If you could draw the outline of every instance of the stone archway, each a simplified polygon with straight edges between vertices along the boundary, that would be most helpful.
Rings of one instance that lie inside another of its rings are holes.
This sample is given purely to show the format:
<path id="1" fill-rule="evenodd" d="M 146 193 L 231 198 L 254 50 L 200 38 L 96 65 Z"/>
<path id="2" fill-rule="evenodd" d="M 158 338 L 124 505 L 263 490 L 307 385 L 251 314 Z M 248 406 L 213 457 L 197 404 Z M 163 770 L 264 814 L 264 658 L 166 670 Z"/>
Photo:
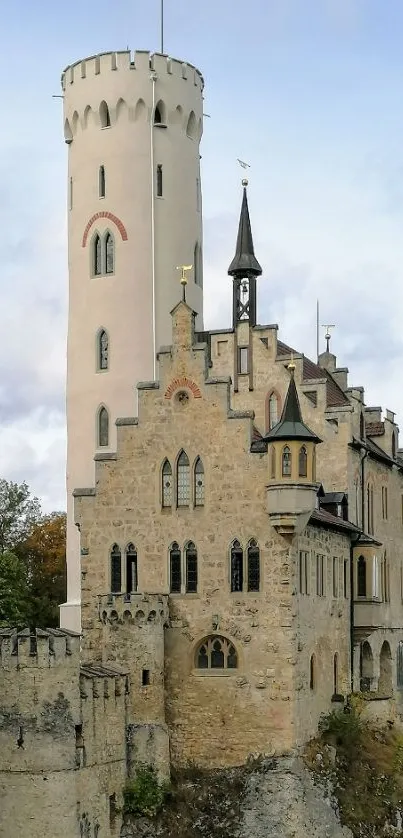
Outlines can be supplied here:
<path id="1" fill-rule="evenodd" d="M 392 658 L 390 644 L 386 641 L 383 642 L 380 654 L 380 674 L 378 688 L 379 693 L 385 696 L 390 696 L 392 693 Z"/>

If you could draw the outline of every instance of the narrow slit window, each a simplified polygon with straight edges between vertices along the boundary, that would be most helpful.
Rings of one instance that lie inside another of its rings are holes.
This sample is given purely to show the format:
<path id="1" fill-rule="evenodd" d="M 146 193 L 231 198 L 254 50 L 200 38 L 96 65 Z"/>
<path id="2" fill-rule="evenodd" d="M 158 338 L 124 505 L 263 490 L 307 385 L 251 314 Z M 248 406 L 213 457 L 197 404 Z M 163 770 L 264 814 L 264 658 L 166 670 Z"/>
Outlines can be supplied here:
<path id="1" fill-rule="evenodd" d="M 104 406 L 99 410 L 98 419 L 98 446 L 102 447 L 109 445 L 109 415 L 107 410 Z"/>
<path id="2" fill-rule="evenodd" d="M 157 197 L 162 197 L 163 195 L 163 169 L 162 164 L 158 164 L 157 166 L 156 177 L 156 191 Z"/>
<path id="3" fill-rule="evenodd" d="M 271 466 L 271 478 L 274 479 L 276 478 L 276 450 L 274 445 L 272 445 L 271 448 L 270 458 Z"/>
<path id="4" fill-rule="evenodd" d="M 260 589 L 260 550 L 256 540 L 252 539 L 249 543 L 248 547 L 247 556 L 248 592 L 258 592 Z"/>
<path id="5" fill-rule="evenodd" d="M 110 556 L 111 574 L 111 593 L 120 593 L 121 591 L 122 576 L 121 567 L 121 552 L 119 546 L 115 543 L 112 548 Z"/>
<path id="6" fill-rule="evenodd" d="M 170 548 L 170 589 L 171 593 L 181 593 L 181 554 L 179 546 L 175 541 Z"/>
<path id="7" fill-rule="evenodd" d="M 149 686 L 150 684 L 150 671 L 147 669 L 143 669 L 142 672 L 142 686 Z"/>
<path id="8" fill-rule="evenodd" d="M 307 450 L 305 446 L 302 446 L 299 451 L 299 477 L 307 477 Z"/>
<path id="9" fill-rule="evenodd" d="M 162 470 L 162 504 L 163 508 L 168 508 L 172 506 L 172 468 L 170 462 L 166 459 L 164 462 Z"/>
<path id="10" fill-rule="evenodd" d="M 100 105 L 99 112 L 101 126 L 102 128 L 109 127 L 111 125 L 109 108 L 105 101 L 102 101 Z"/>
<path id="11" fill-rule="evenodd" d="M 316 682 L 315 661 L 315 657 L 313 654 L 310 659 L 310 665 L 309 682 L 310 690 L 313 691 L 315 690 Z"/>
<path id="12" fill-rule="evenodd" d="M 138 579 L 137 556 L 137 551 L 134 545 L 131 542 L 126 549 L 126 589 L 127 595 L 137 591 L 138 587 Z"/>
<path id="13" fill-rule="evenodd" d="M 109 344 L 107 331 L 103 330 L 99 333 L 98 340 L 98 370 L 107 370 L 109 362 Z"/>
<path id="14" fill-rule="evenodd" d="M 114 271 L 114 263 L 115 259 L 114 252 L 114 239 L 111 233 L 109 231 L 105 237 L 105 255 L 106 273 L 111 275 Z"/>
<path id="15" fill-rule="evenodd" d="M 242 375 L 244 374 L 248 374 L 249 368 L 249 347 L 239 347 L 238 352 L 238 374 Z"/>
<path id="16" fill-rule="evenodd" d="M 336 696 L 337 695 L 339 690 L 338 687 L 339 678 L 338 669 L 339 669 L 338 664 L 338 654 L 336 653 L 334 654 L 333 665 L 333 692 Z"/>
<path id="17" fill-rule="evenodd" d="M 359 596 L 366 597 L 366 561 L 364 557 L 360 556 L 357 563 L 357 595 Z"/>
<path id="18" fill-rule="evenodd" d="M 278 422 L 279 414 L 279 403 L 277 395 L 273 392 L 269 395 L 268 404 L 268 411 L 267 430 L 271 430 Z"/>
<path id="19" fill-rule="evenodd" d="M 194 542 L 190 542 L 186 545 L 185 552 L 186 585 L 186 593 L 197 593 L 198 576 L 197 555 L 197 551 Z"/>
<path id="20" fill-rule="evenodd" d="M 291 476 L 292 464 L 292 460 L 290 448 L 287 446 L 285 446 L 282 452 L 282 476 L 287 477 Z"/>
<path id="21" fill-rule="evenodd" d="M 106 185 L 105 172 L 105 168 L 102 164 L 99 168 L 99 196 L 100 198 L 104 198 L 106 194 Z"/>
<path id="22" fill-rule="evenodd" d="M 194 498 L 195 506 L 204 506 L 205 494 L 205 482 L 204 469 L 202 461 L 199 457 L 196 461 L 194 471 Z"/>
<path id="23" fill-rule="evenodd" d="M 190 467 L 189 460 L 185 452 L 183 450 L 179 457 L 177 465 L 177 507 L 188 507 L 190 503 Z"/>
<path id="24" fill-rule="evenodd" d="M 243 551 L 239 541 L 235 540 L 231 546 L 230 561 L 231 587 L 231 592 L 241 592 L 243 588 Z"/>

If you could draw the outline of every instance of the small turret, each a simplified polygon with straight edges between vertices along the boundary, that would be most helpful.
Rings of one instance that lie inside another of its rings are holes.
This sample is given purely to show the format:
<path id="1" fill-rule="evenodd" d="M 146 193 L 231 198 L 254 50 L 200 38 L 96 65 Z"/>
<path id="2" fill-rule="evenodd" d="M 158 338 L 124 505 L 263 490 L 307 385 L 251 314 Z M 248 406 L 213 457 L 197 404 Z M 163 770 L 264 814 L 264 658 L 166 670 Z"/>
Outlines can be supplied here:
<path id="1" fill-rule="evenodd" d="M 303 421 L 294 376 L 295 367 L 292 362 L 289 366 L 291 378 L 281 418 L 279 422 L 266 434 L 265 438 L 269 445 L 268 450 L 269 462 L 268 511 L 272 526 L 282 535 L 295 535 L 304 529 L 315 506 L 317 489 L 316 480 L 315 455 L 316 445 L 322 441 Z"/>

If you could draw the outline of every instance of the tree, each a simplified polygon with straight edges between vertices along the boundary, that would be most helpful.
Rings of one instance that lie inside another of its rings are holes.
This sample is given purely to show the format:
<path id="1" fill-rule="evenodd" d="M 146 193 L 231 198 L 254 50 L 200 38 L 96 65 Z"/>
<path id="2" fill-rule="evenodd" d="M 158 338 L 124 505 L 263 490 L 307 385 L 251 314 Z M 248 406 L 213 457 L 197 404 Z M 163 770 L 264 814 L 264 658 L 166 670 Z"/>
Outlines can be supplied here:
<path id="1" fill-rule="evenodd" d="M 21 560 L 15 555 L 8 551 L 0 553 L 0 625 L 24 626 L 28 618 L 29 611 L 28 590 L 25 566 Z"/>
<path id="2" fill-rule="evenodd" d="M 54 512 L 41 518 L 33 524 L 27 538 L 17 546 L 16 551 L 26 565 L 29 591 L 29 623 L 38 627 L 57 627 L 59 623 L 59 615 L 58 606 L 66 599 L 66 563 L 65 556 L 66 534 L 66 513 Z"/>
<path id="3" fill-rule="evenodd" d="M 6 551 L 15 551 L 15 547 L 27 538 L 32 528 L 33 524 L 39 520 L 41 513 L 40 503 L 36 497 L 31 497 L 28 485 L 24 482 L 19 484 L 0 478 L 0 555 Z"/>

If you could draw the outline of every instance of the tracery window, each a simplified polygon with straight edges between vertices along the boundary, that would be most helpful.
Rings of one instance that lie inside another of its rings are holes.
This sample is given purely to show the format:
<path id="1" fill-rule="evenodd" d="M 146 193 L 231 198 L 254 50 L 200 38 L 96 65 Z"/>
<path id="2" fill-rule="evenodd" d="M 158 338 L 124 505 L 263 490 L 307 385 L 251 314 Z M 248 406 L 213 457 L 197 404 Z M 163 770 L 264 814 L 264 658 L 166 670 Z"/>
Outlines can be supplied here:
<path id="1" fill-rule="evenodd" d="M 238 658 L 236 650 L 233 644 L 226 638 L 214 635 L 205 639 L 199 646 L 196 652 L 195 663 L 197 669 L 236 669 L 238 666 Z"/>
<path id="2" fill-rule="evenodd" d="M 94 237 L 92 242 L 93 252 L 93 272 L 96 277 L 102 274 L 102 245 L 100 236 L 96 233 Z"/>
<path id="3" fill-rule="evenodd" d="M 101 407 L 98 414 L 98 446 L 109 446 L 109 415 L 107 410 L 105 407 Z"/>
<path id="4" fill-rule="evenodd" d="M 185 452 L 183 450 L 178 458 L 177 467 L 177 507 L 188 507 L 190 503 L 191 490 L 190 483 L 190 467 L 189 460 Z"/>
<path id="5" fill-rule="evenodd" d="M 248 592 L 259 591 L 260 587 L 260 552 L 258 544 L 254 538 L 249 541 L 247 552 L 247 574 Z"/>
<path id="6" fill-rule="evenodd" d="M 302 446 L 299 451 L 299 456 L 298 460 L 299 464 L 299 477 L 307 477 L 307 450 L 305 446 Z"/>
<path id="7" fill-rule="evenodd" d="M 98 336 L 98 370 L 107 370 L 109 363 L 109 346 L 108 335 L 105 330 L 101 330 Z"/>
<path id="8" fill-rule="evenodd" d="M 239 541 L 235 539 L 231 545 L 230 558 L 231 592 L 240 592 L 243 588 L 243 550 Z"/>
<path id="9" fill-rule="evenodd" d="M 179 546 L 177 542 L 173 542 L 169 551 L 170 573 L 170 593 L 181 593 L 181 583 L 182 579 L 181 572 L 181 554 Z"/>
<path id="10" fill-rule="evenodd" d="M 194 471 L 194 500 L 195 506 L 204 506 L 205 492 L 205 486 L 204 469 L 202 461 L 200 457 L 198 457 L 195 464 Z"/>
<path id="11" fill-rule="evenodd" d="M 290 449 L 288 446 L 284 446 L 282 453 L 282 476 L 285 477 L 291 476 L 292 461 L 292 457 Z"/>
<path id="12" fill-rule="evenodd" d="M 122 579 L 121 566 L 121 552 L 119 546 L 115 543 L 111 549 L 110 558 L 110 566 L 111 588 L 111 593 L 121 593 L 121 583 Z"/>
<path id="13" fill-rule="evenodd" d="M 129 594 L 138 590 L 138 580 L 137 557 L 137 551 L 132 542 L 126 547 L 126 592 Z"/>
<path id="14" fill-rule="evenodd" d="M 114 272 L 114 239 L 111 233 L 108 231 L 105 237 L 105 242 L 104 246 L 105 250 L 105 270 L 106 274 L 110 274 Z"/>
<path id="15" fill-rule="evenodd" d="M 165 509 L 172 506 L 172 468 L 170 462 L 166 459 L 164 462 L 162 470 L 162 505 Z"/>
<path id="16" fill-rule="evenodd" d="M 193 542 L 188 542 L 185 547 L 185 563 L 186 585 L 186 593 L 196 593 L 197 591 L 198 578 L 197 555 L 197 550 Z"/>

